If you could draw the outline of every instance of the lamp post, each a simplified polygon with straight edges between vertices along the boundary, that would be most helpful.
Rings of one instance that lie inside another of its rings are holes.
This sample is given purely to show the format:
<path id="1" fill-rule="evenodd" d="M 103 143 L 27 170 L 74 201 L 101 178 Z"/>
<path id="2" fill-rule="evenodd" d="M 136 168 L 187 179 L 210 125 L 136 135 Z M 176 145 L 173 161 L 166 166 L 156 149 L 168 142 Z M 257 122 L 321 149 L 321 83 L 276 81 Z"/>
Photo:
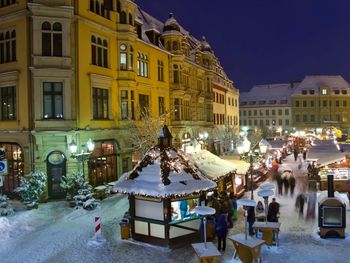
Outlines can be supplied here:
<path id="1" fill-rule="evenodd" d="M 89 138 L 85 145 L 81 145 L 87 147 L 87 151 L 86 153 L 82 147 L 81 152 L 82 153 L 77 154 L 78 147 L 76 143 L 73 139 L 69 145 L 70 152 L 72 153 L 72 158 L 76 158 L 78 160 L 76 161 L 82 162 L 82 172 L 84 177 L 85 175 L 84 170 L 84 166 L 85 162 L 88 158 L 91 153 L 94 149 L 95 145 L 91 138 Z"/>

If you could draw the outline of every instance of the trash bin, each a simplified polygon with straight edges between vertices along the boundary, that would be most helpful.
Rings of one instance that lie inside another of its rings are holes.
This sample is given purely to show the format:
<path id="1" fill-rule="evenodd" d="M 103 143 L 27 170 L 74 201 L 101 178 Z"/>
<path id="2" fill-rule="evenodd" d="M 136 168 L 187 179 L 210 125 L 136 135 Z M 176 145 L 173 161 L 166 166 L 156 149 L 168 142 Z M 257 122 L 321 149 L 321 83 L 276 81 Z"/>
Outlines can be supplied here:
<path id="1" fill-rule="evenodd" d="M 120 226 L 121 239 L 129 239 L 130 237 L 130 228 L 129 219 L 125 218 L 123 218 L 120 222 L 119 224 Z"/>

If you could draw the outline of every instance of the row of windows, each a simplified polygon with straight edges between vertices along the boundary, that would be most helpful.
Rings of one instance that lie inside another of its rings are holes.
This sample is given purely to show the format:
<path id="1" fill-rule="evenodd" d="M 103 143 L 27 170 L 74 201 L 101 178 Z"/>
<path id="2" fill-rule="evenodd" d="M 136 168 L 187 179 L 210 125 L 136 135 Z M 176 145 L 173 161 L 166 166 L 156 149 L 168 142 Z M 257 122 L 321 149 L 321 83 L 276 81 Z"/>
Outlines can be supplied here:
<path id="1" fill-rule="evenodd" d="M 225 124 L 225 114 L 214 114 L 214 124 L 217 125 L 221 125 Z"/>
<path id="2" fill-rule="evenodd" d="M 230 125 L 238 125 L 238 116 L 227 116 L 227 123 Z"/>
<path id="3" fill-rule="evenodd" d="M 320 117 L 320 121 L 332 121 L 341 122 L 346 121 L 346 118 L 341 116 L 341 114 L 335 114 L 331 115 L 321 115 Z M 303 115 L 296 114 L 295 116 L 295 120 L 297 123 L 302 122 L 317 122 L 316 116 L 312 114 L 310 115 L 303 114 Z"/>
<path id="4" fill-rule="evenodd" d="M 1 0 L 0 3 L 0 8 L 2 8 L 16 3 L 16 0 Z"/>
<path id="5" fill-rule="evenodd" d="M 237 107 L 238 105 L 238 100 L 230 97 L 228 97 L 228 104 L 229 106 L 233 106 Z"/>
<path id="6" fill-rule="evenodd" d="M 264 100 L 256 101 L 242 101 L 241 100 L 240 105 L 244 106 L 247 105 L 274 105 L 279 104 L 277 103 L 284 105 L 288 103 L 288 100 L 284 99 L 279 101 L 279 102 L 277 100 L 273 99 L 271 100 L 267 100 L 269 101 Z"/>
<path id="7" fill-rule="evenodd" d="M 295 101 L 295 107 L 315 107 L 315 101 L 308 101 L 310 102 L 303 100 L 305 101 Z M 332 100 L 321 100 L 323 101 L 318 101 L 318 107 L 332 107 Z M 341 101 L 337 100 L 334 101 L 334 106 L 337 107 L 347 107 L 347 101 L 345 100 Z"/>
<path id="8" fill-rule="evenodd" d="M 101 2 L 98 0 L 90 0 L 90 6 L 89 4 L 90 10 L 90 11 L 105 18 L 110 19 L 109 9 L 108 11 L 107 7 L 106 9 L 103 2 L 99 3 Z"/>
<path id="9" fill-rule="evenodd" d="M 214 102 L 221 104 L 225 104 L 225 96 L 222 94 L 215 92 L 214 93 Z"/>
<path id="10" fill-rule="evenodd" d="M 16 61 L 16 30 L 8 30 L 10 31 L 1 32 L 0 35 L 0 64 Z"/>
<path id="11" fill-rule="evenodd" d="M 189 100 L 184 100 L 179 98 L 175 98 L 173 102 L 174 106 L 174 111 L 173 116 L 174 120 L 178 121 L 185 120 L 193 120 L 194 118 L 194 112 L 195 112 L 192 106 L 191 105 Z M 212 109 L 210 104 L 199 104 L 197 111 L 197 118 L 198 120 L 210 122 L 211 121 L 211 117 Z"/>
<path id="12" fill-rule="evenodd" d="M 246 125 L 253 126 L 269 126 L 270 124 L 273 126 L 277 125 L 282 126 L 282 125 L 289 126 L 290 124 L 290 123 L 289 119 L 285 119 L 283 125 L 283 121 L 282 119 L 278 119 L 276 123 L 276 120 L 272 120 L 270 121 L 269 119 L 263 120 L 256 120 L 258 119 L 253 120 L 249 119 L 250 120 L 240 120 L 240 125 L 248 126 Z"/>
<path id="13" fill-rule="evenodd" d="M 281 109 L 273 109 L 271 110 L 267 109 L 263 110 L 262 109 L 258 110 L 247 110 L 240 111 L 240 116 L 270 116 L 270 112 L 271 114 L 271 116 L 275 116 L 277 113 L 279 116 L 283 115 L 283 110 Z M 289 109 L 284 109 L 284 115 L 288 116 L 289 114 Z"/>

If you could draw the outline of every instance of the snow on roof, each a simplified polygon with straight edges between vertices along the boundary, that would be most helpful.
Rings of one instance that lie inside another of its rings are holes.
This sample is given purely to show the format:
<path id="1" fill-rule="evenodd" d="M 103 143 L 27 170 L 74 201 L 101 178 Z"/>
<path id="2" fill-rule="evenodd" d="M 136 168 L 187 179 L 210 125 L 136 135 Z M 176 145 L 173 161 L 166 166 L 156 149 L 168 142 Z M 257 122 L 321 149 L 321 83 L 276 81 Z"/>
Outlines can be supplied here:
<path id="1" fill-rule="evenodd" d="M 181 196 L 212 190 L 217 186 L 215 182 L 205 178 L 205 175 L 190 162 L 182 151 L 169 148 L 165 149 L 161 149 L 158 147 L 152 147 L 145 155 L 139 164 L 135 166 L 133 170 L 125 174 L 119 179 L 114 188 L 116 192 L 126 193 L 135 195 L 150 196 L 162 198 L 172 196 Z"/>
<path id="2" fill-rule="evenodd" d="M 310 149 L 308 153 L 307 158 L 309 160 L 316 160 L 316 161 L 319 166 L 323 166 L 340 161 L 345 159 L 346 153 L 340 151 L 336 145 L 333 140 L 315 140 L 313 145 Z"/>
<path id="3" fill-rule="evenodd" d="M 350 88 L 349 84 L 342 76 L 338 75 L 313 75 L 311 76 L 306 76 L 303 80 L 296 88 L 294 94 L 298 95 L 302 94 L 303 90 L 313 90 L 315 94 L 319 94 L 320 88 L 320 87 L 325 86 L 329 87 L 331 92 L 336 89 L 339 90 L 347 90 L 347 94 L 350 94 Z"/>
<path id="4" fill-rule="evenodd" d="M 201 151 L 190 153 L 192 154 L 187 154 L 188 158 L 210 179 L 215 180 L 219 180 L 220 178 L 225 176 L 231 173 L 235 173 L 237 168 L 234 164 L 217 156 L 214 154 L 206 150 L 199 150 Z"/>
<path id="5" fill-rule="evenodd" d="M 319 194 L 318 199 L 318 203 L 321 204 L 326 200 L 329 199 L 328 195 L 328 191 L 323 191 Z M 341 203 L 346 204 L 347 202 L 339 192 L 334 192 L 334 198 L 341 202 Z"/>
<path id="6" fill-rule="evenodd" d="M 265 101 L 267 102 L 273 100 L 277 100 L 278 104 L 281 100 L 287 100 L 287 105 L 290 105 L 290 97 L 293 92 L 294 88 L 292 87 L 294 87 L 292 83 L 282 83 L 280 84 L 275 84 L 257 85 L 253 86 L 253 88 L 248 92 L 244 92 L 240 93 L 240 101 L 248 101 L 246 102 L 253 101 Z"/>

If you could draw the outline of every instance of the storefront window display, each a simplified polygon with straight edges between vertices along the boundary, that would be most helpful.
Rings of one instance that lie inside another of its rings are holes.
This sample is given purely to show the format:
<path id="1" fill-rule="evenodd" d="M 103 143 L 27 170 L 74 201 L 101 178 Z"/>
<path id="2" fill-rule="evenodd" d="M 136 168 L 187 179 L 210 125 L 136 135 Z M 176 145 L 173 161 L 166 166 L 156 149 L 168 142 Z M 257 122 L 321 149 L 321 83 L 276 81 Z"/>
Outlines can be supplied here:
<path id="1" fill-rule="evenodd" d="M 190 220 L 199 218 L 198 214 L 194 211 L 195 207 L 199 206 L 200 202 L 200 198 L 196 198 L 192 199 L 185 199 L 173 201 L 171 203 L 171 223 L 175 223 Z"/>

